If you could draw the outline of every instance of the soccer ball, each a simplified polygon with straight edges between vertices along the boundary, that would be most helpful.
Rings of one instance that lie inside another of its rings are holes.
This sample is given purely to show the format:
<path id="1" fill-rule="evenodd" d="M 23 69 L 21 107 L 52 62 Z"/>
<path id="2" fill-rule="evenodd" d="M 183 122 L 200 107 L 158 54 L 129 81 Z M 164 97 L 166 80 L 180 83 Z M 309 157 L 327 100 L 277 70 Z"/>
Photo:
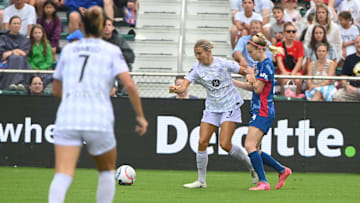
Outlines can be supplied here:
<path id="1" fill-rule="evenodd" d="M 116 181 L 121 185 L 131 185 L 135 182 L 136 178 L 136 174 L 135 169 L 128 165 L 121 165 L 117 170 L 115 176 Z"/>

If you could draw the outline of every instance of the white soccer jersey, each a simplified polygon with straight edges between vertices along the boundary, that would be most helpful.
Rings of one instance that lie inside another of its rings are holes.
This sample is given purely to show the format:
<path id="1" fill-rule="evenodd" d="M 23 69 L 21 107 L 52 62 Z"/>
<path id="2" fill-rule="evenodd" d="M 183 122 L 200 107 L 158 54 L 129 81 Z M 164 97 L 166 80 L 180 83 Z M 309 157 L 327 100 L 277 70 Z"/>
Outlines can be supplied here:
<path id="1" fill-rule="evenodd" d="M 113 131 L 114 115 L 112 106 L 109 95 L 116 76 L 123 72 L 127 72 L 128 68 L 121 52 L 119 48 L 111 44 L 100 39 L 92 39 L 86 38 L 79 41 L 68 44 L 63 49 L 54 74 L 54 79 L 58 80 L 62 82 L 62 99 L 57 114 L 55 125 L 55 130 L 80 130 L 103 131 Z"/>
<path id="2" fill-rule="evenodd" d="M 238 73 L 241 67 L 236 62 L 216 57 L 214 57 L 211 66 L 206 66 L 197 62 L 193 66 L 185 78 L 191 82 L 197 83 L 203 86 L 207 91 L 206 105 L 205 110 L 211 112 L 226 112 L 234 109 L 237 104 L 242 105 L 244 101 L 240 96 L 233 85 L 232 80 L 231 73 Z"/>

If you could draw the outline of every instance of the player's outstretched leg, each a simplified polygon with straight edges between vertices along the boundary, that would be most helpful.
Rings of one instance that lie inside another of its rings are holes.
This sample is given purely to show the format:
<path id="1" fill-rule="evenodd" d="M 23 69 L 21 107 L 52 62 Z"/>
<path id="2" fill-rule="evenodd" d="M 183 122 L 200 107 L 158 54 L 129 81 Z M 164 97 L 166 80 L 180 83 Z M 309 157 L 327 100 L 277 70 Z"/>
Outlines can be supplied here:
<path id="1" fill-rule="evenodd" d="M 188 184 L 184 184 L 184 187 L 187 188 L 205 188 L 207 187 L 206 182 L 206 175 L 208 160 L 208 155 L 206 150 L 204 151 L 198 151 L 196 155 L 197 166 L 198 170 L 198 180 Z"/>
<path id="2" fill-rule="evenodd" d="M 248 169 L 250 173 L 252 179 L 252 183 L 255 184 L 258 182 L 258 178 L 257 174 L 254 169 L 252 165 L 249 157 L 244 149 L 236 145 L 232 144 L 232 147 L 229 153 L 230 155 L 239 160 L 243 162 Z"/>

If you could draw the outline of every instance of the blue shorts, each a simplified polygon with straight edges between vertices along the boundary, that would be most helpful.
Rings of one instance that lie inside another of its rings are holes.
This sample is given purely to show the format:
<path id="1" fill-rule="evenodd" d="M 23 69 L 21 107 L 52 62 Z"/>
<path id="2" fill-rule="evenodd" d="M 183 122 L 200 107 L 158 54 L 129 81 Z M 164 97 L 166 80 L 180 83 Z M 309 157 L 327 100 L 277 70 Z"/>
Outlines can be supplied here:
<path id="1" fill-rule="evenodd" d="M 263 117 L 256 114 L 252 114 L 249 124 L 249 126 L 252 126 L 257 128 L 263 131 L 265 135 L 267 133 L 271 127 L 273 122 L 276 119 L 273 117 Z"/>

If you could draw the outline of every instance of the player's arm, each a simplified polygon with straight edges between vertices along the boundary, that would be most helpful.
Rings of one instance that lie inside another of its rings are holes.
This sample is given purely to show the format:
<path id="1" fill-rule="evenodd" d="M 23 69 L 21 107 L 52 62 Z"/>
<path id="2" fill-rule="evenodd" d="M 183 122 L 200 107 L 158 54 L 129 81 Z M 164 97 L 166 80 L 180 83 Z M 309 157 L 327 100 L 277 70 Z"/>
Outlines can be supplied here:
<path id="1" fill-rule="evenodd" d="M 148 123 L 144 115 L 142 106 L 140 98 L 136 87 L 134 83 L 131 78 L 130 74 L 127 72 L 123 72 L 118 75 L 118 77 L 121 81 L 127 91 L 133 108 L 136 114 L 136 119 L 139 125 L 137 126 L 136 127 L 136 132 L 141 136 L 145 134 L 147 130 Z"/>
<path id="2" fill-rule="evenodd" d="M 54 79 L 53 84 L 53 95 L 59 98 L 60 100 L 62 97 L 62 82 L 58 80 Z"/>
<path id="3" fill-rule="evenodd" d="M 255 69 L 253 68 L 249 68 L 248 70 L 248 74 L 246 76 L 246 81 L 251 85 L 254 90 L 256 94 L 260 94 L 263 90 L 266 84 L 266 81 L 263 79 L 262 78 L 256 79 L 255 74 Z"/>
<path id="4" fill-rule="evenodd" d="M 252 87 L 249 83 L 240 81 L 233 79 L 232 80 L 233 84 L 238 87 L 242 89 L 249 90 L 247 91 L 252 91 Z"/>
<path id="5" fill-rule="evenodd" d="M 265 86 L 266 82 L 263 80 L 256 80 L 255 82 L 251 84 L 252 83 L 250 83 L 252 86 L 256 94 L 260 94 L 263 90 L 263 89 Z"/>
<path id="6" fill-rule="evenodd" d="M 169 88 L 169 92 L 171 93 L 175 93 L 180 94 L 186 91 L 186 90 L 189 86 L 190 85 L 190 81 L 186 79 L 185 79 L 183 83 L 180 85 L 179 86 L 175 85 L 171 85 Z"/>

